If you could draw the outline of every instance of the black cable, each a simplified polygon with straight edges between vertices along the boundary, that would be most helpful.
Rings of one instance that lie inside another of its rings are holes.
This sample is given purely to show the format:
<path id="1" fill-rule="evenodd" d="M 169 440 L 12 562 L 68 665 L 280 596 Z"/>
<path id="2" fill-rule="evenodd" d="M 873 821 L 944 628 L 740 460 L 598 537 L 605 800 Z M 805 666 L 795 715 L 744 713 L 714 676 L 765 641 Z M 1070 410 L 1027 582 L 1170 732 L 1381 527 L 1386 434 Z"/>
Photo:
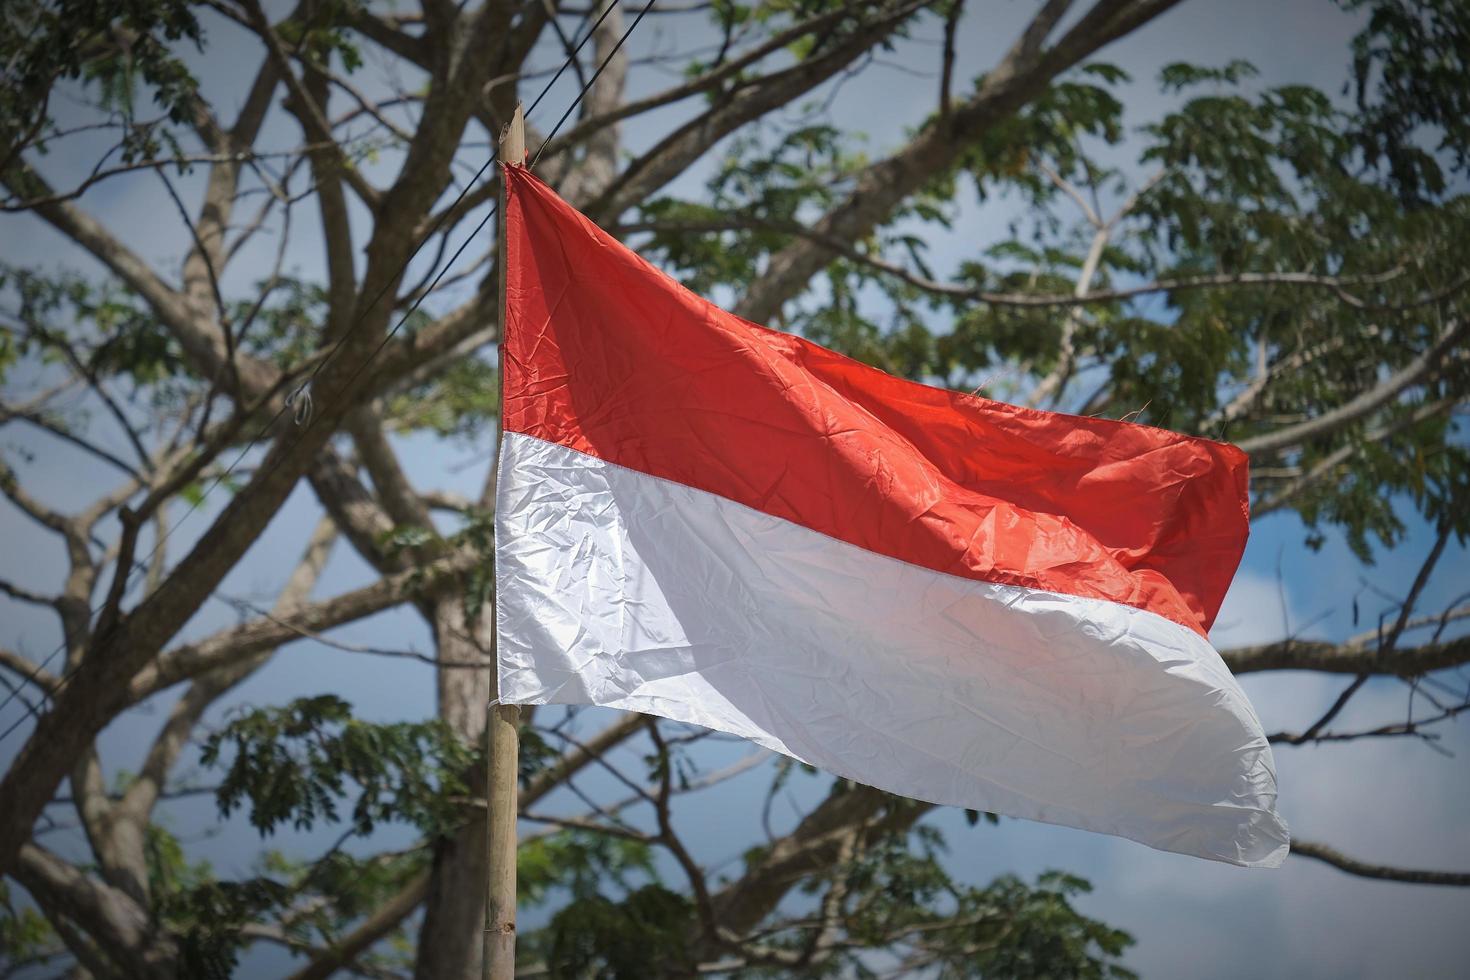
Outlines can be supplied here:
<path id="1" fill-rule="evenodd" d="M 232 462 L 190 506 L 183 516 L 160 535 L 150 552 L 141 559 L 134 559 L 124 581 L 124 591 L 134 569 L 146 569 L 146 564 L 166 542 L 173 532 L 195 512 L 213 490 L 230 475 L 244 458 L 277 423 L 299 396 L 309 400 L 310 385 L 351 335 L 364 321 L 399 277 L 387 280 L 358 318 L 316 363 L 307 379 L 288 396 L 272 418 L 246 445 Z M 459 247 L 423 293 L 418 297 L 372 353 L 353 373 L 343 388 L 350 388 L 362 372 L 373 363 L 420 305 L 433 291 L 468 246 L 497 212 L 493 204 L 486 215 Z M 576 97 L 538 150 L 535 160 L 576 108 L 656 1 L 649 0 Z M 404 263 L 404 270 L 440 229 L 448 217 L 497 159 L 493 152 L 447 208 L 443 209 L 433 226 L 414 248 Z M 535 109 L 621 0 L 612 1 L 533 102 L 530 109 Z M 22 684 L 18 684 L 0 704 L 1 710 L 18 697 L 25 684 L 30 684 L 55 657 L 65 650 L 73 637 L 65 637 L 59 647 L 36 666 Z M 61 678 L 54 690 L 43 692 L 43 701 L 52 701 L 84 664 L 80 663 Z M 27 704 L 27 712 L 0 734 L 0 743 L 30 718 L 39 718 L 38 712 Z M 134 615 L 155 596 L 155 591 L 133 610 Z M 308 414 L 303 424 L 303 431 L 309 429 L 315 418 Z M 100 605 L 89 612 L 89 623 L 98 610 Z"/>

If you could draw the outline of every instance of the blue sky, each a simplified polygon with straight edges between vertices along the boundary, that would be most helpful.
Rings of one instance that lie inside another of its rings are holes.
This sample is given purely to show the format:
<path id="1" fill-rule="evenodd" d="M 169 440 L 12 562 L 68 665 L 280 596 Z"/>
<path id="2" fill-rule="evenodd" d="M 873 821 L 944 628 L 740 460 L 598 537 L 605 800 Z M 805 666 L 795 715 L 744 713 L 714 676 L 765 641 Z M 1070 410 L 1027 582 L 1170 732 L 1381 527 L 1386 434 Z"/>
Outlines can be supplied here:
<path id="1" fill-rule="evenodd" d="M 1128 962 L 1146 976 L 1296 975 L 1305 977 L 1458 976 L 1463 972 L 1463 923 L 1470 920 L 1470 892 L 1358 880 L 1314 862 L 1292 859 L 1278 871 L 1248 871 L 1156 852 L 1130 842 L 1014 820 L 972 829 L 953 811 L 932 818 L 949 833 L 955 874 L 977 884 L 1007 870 L 1029 876 L 1052 867 L 1083 874 L 1097 887 L 1082 906 L 1140 939 Z M 1279 751 L 1282 809 L 1296 834 L 1369 860 L 1423 867 L 1470 869 L 1470 780 L 1466 765 L 1470 736 L 1463 724 L 1443 727 L 1445 756 L 1407 738 Z M 1144 123 L 1164 105 L 1151 87 L 1157 68 L 1176 59 L 1215 64 L 1243 56 L 1262 69 L 1260 84 L 1309 83 L 1337 92 L 1345 76 L 1354 20 L 1323 0 L 1281 2 L 1193 0 L 1102 54 L 1134 75 L 1127 96 L 1131 123 Z M 1317 554 L 1304 549 L 1301 522 L 1286 514 L 1259 521 L 1215 634 L 1222 648 L 1295 634 L 1339 639 L 1352 633 L 1351 598 L 1360 596 L 1365 627 L 1386 603 L 1366 586 L 1400 593 L 1432 543 L 1424 525 L 1413 519 L 1404 545 L 1364 568 L 1335 537 Z M 215 710 L 213 721 L 232 705 L 276 703 L 305 694 L 336 692 L 373 719 L 421 718 L 432 710 L 432 674 L 422 663 L 350 655 L 306 642 L 293 644 Z M 934 25 L 840 89 L 831 107 L 834 124 L 865 132 L 870 153 L 890 147 L 934 105 Z M 158 182 L 129 179 L 103 185 L 84 196 L 82 203 L 161 269 L 175 271 L 186 239 Z M 758 839 L 764 768 L 689 800 L 678 816 L 701 859 L 726 860 Z M 12 426 L 0 431 L 0 452 L 59 509 L 79 508 L 111 484 L 111 474 L 73 453 Z M 221 592 L 269 603 L 316 520 L 314 500 L 302 488 L 227 580 Z M 171 805 L 166 818 L 225 874 L 247 874 L 262 844 L 240 818 L 219 821 L 208 799 Z M 1302 728 L 1330 704 L 1345 677 L 1250 675 L 1243 680 L 1268 730 Z M 478 491 L 493 445 L 417 438 L 400 442 L 409 473 L 420 487 Z M 41 588 L 60 585 L 63 559 L 53 541 L 0 501 L 0 576 Z M 959 80 L 983 71 L 1013 38 L 1032 3 L 972 1 L 961 33 Z M 942 271 L 1001 235 L 1018 203 L 1001 197 L 983 204 L 967 198 L 952 231 L 931 238 L 932 261 Z M 26 216 L 4 217 L 0 257 L 11 263 L 85 266 L 59 238 Z M 163 697 L 107 729 L 101 750 L 109 769 L 132 768 L 166 711 Z M 341 640 L 429 650 L 429 636 L 415 614 L 400 609 L 341 630 Z M 50 619 L 0 597 L 0 642 L 34 656 L 49 653 L 58 639 Z M 1341 719 L 1342 727 L 1401 720 L 1408 691 L 1398 680 L 1371 682 Z M 253 63 L 227 57 L 230 32 L 222 27 L 205 75 L 206 89 L 231 105 Z M 1423 605 L 1436 610 L 1470 585 L 1470 555 L 1453 545 Z M 316 592 L 322 597 L 368 583 L 372 574 L 347 548 L 339 545 Z M 261 242 L 227 279 L 227 287 L 242 291 L 269 266 L 275 242 Z M 635 54 L 692 43 L 655 17 L 632 42 Z M 680 106 L 627 128 L 631 147 L 648 146 L 689 108 Z M 234 621 L 235 610 L 217 601 L 206 606 L 187 631 L 194 636 Z M 301 275 L 316 275 L 321 267 L 318 244 L 305 238 L 290 253 Z M 331 836 L 320 832 L 267 842 L 302 855 L 318 852 Z M 201 530 L 223 501 L 217 495 L 177 531 L 177 549 Z M 563 82 L 531 121 L 549 127 L 574 92 Z M 58 183 L 85 170 L 91 161 L 82 155 L 45 164 Z M 712 769 L 739 756 L 746 747 L 720 744 L 704 760 Z M 822 788 L 816 778 L 796 788 L 797 800 L 812 801 Z M 268 976 L 280 958 L 265 953 L 250 962 Z M 700 168 L 674 188 L 697 196 Z M 75 854 L 76 840 L 59 833 L 50 843 Z M 384 846 L 408 841 L 406 830 L 385 832 Z M 594 710 L 583 719 L 585 732 L 610 715 Z M 662 87 L 669 79 L 649 74 L 636 87 Z M 17 717 L 14 704 L 0 715 L 0 729 Z M 277 123 L 278 146 L 295 138 Z M 14 737 L 0 751 L 7 762 L 17 745 Z M 455 306 L 453 290 L 435 308 Z"/>

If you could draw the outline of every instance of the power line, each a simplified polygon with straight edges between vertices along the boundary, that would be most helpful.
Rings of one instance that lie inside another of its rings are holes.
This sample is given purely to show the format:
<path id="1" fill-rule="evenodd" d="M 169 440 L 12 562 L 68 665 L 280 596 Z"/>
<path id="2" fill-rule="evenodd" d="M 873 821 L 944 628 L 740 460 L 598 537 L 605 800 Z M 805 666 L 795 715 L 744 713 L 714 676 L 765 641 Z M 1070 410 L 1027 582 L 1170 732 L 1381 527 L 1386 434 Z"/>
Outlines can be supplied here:
<path id="1" fill-rule="evenodd" d="M 134 561 L 124 577 L 123 592 L 129 587 L 133 571 L 145 566 L 168 539 L 203 503 L 210 493 L 233 472 L 243 459 L 278 422 L 287 410 L 299 407 L 305 410 L 305 419 L 298 413 L 297 421 L 304 433 L 316 419 L 310 412 L 310 386 L 351 335 L 356 331 L 410 264 L 496 160 L 495 149 L 450 205 L 442 210 L 429 232 L 414 247 L 397 276 L 387 279 L 358 318 L 317 361 L 307 379 L 294 389 L 271 419 L 252 438 L 231 463 L 190 506 L 183 516 L 160 535 L 147 555 Z M 350 376 L 343 388 L 349 388 L 376 359 L 453 266 L 455 262 L 495 214 L 498 207 L 494 204 L 452 255 L 427 288 L 417 298 L 369 356 Z M 649 0 L 587 82 L 538 149 L 536 159 L 579 104 L 655 2 Z M 612 0 L 532 103 L 534 111 L 621 0 Z M 65 637 L 57 649 L 37 664 L 24 681 L 14 687 L 0 705 L 0 710 L 10 704 L 75 637 Z M 35 708 L 26 703 L 27 712 L 0 733 L 0 743 L 30 718 L 40 717 Z M 86 661 L 64 674 L 53 690 L 44 692 L 43 700 L 54 700 Z M 262 404 L 276 393 L 288 374 L 260 400 Z M 132 614 L 144 608 L 157 592 L 144 599 Z M 101 605 L 90 610 L 88 623 L 96 613 Z"/>

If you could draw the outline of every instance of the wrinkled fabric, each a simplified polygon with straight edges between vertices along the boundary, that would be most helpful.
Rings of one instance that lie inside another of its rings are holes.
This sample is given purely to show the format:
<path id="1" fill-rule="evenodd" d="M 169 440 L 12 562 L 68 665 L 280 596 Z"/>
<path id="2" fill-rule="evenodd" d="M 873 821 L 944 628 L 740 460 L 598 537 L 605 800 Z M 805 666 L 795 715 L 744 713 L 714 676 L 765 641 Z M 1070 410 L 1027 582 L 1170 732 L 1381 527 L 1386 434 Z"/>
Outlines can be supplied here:
<path id="1" fill-rule="evenodd" d="M 513 432 L 506 437 L 497 501 L 497 612 L 500 697 L 505 702 L 595 704 L 647 713 L 735 734 L 838 775 L 909 797 L 1122 836 L 1161 849 L 1248 866 L 1276 866 L 1287 854 L 1287 829 L 1275 812 L 1276 786 L 1271 752 L 1255 713 L 1216 651 L 1194 631 L 1129 605 L 967 579 L 888 558 L 710 493 L 617 466 L 569 448 Z"/>
<path id="2" fill-rule="evenodd" d="M 1125 603 L 1207 634 L 1243 552 L 1247 534 L 1247 459 L 1237 448 L 1145 426 L 1035 411 L 897 379 L 791 335 L 757 327 L 695 296 L 592 224 L 523 168 L 508 167 L 507 337 L 503 352 L 506 428 L 722 496 L 870 550 L 949 574 Z"/>
<path id="3" fill-rule="evenodd" d="M 507 302 L 503 356 L 504 437 L 495 520 L 500 699 L 508 703 L 589 703 L 636 710 L 734 733 L 838 774 L 903 795 L 1124 836 L 1156 847 L 1244 865 L 1275 866 L 1286 854 L 1288 831 L 1276 813 L 1274 763 L 1258 719 L 1206 636 L 1245 547 L 1247 458 L 1234 447 L 1137 425 L 1029 410 L 896 379 L 808 342 L 743 321 L 692 294 L 582 217 L 522 167 L 507 167 Z"/>

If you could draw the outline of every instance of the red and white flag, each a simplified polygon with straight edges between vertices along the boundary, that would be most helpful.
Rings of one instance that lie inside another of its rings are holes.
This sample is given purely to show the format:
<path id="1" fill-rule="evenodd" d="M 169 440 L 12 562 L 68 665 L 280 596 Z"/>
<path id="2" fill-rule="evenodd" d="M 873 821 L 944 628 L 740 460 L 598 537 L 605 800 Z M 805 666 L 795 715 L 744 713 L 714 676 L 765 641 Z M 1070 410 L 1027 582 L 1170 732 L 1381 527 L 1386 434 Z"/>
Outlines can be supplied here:
<path id="1" fill-rule="evenodd" d="M 495 521 L 499 696 L 505 703 L 597 703 L 734 733 L 835 774 L 905 796 L 1123 836 L 1159 848 L 1244 865 L 1277 866 L 1288 850 L 1288 830 L 1277 814 L 1273 756 L 1254 710 L 1207 637 L 1247 540 L 1247 457 L 1233 447 L 1145 426 L 1036 411 L 897 379 L 806 341 L 747 322 L 692 294 L 571 208 L 525 168 L 508 166 L 504 424 Z"/>

